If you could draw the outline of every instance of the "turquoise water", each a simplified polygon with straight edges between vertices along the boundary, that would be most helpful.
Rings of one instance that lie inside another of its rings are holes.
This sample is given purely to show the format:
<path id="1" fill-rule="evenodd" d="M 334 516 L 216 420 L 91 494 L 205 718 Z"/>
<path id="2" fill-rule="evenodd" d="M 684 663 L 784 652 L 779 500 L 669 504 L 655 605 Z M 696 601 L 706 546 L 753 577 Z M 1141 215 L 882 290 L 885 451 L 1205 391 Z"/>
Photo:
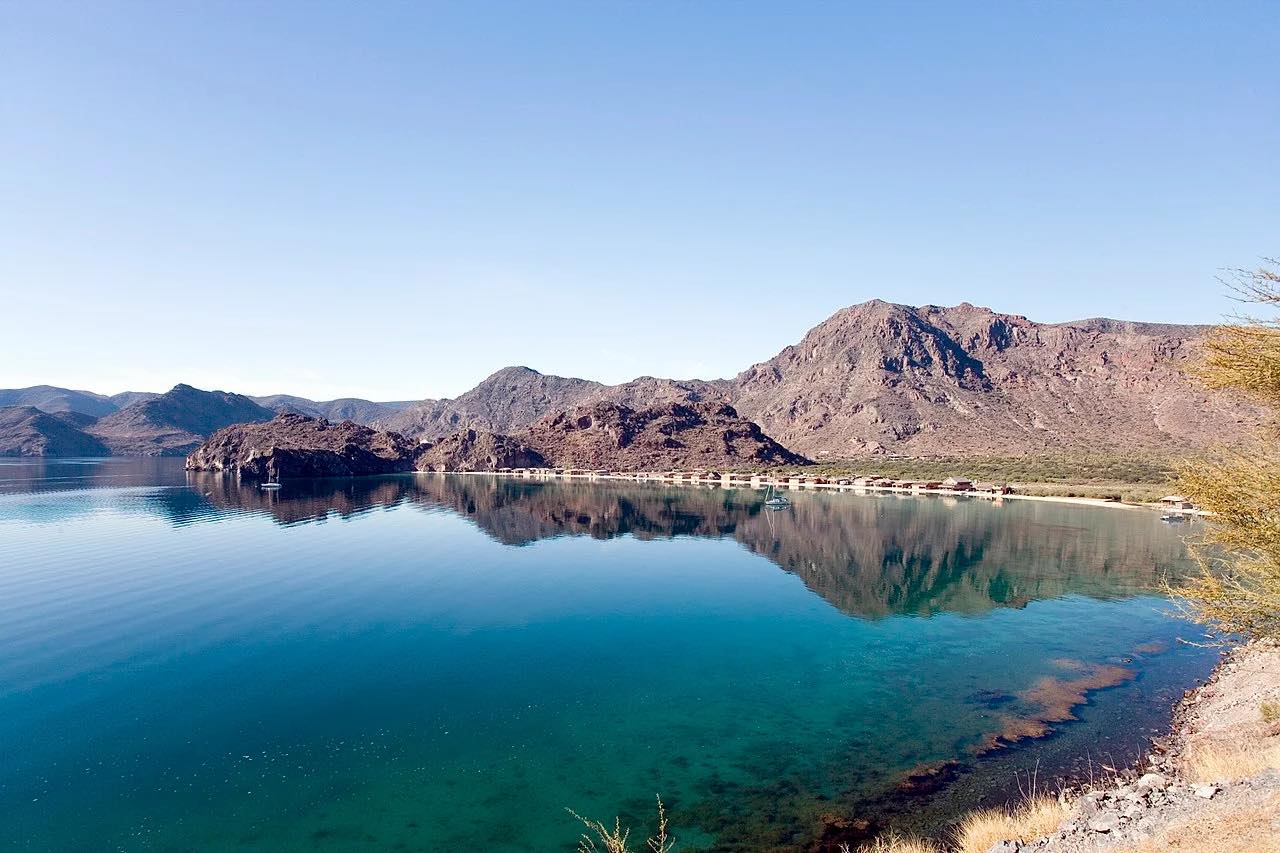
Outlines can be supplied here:
<path id="1" fill-rule="evenodd" d="M 762 512 L 758 492 L 428 476 L 290 482 L 276 495 L 181 471 L 181 460 L 0 464 L 0 845 L 8 849 L 62 851 L 573 850 L 578 828 L 564 809 L 651 826 L 654 794 L 663 795 L 682 851 L 828 849 L 851 832 L 847 819 L 936 833 L 960 810 L 1016 792 L 1015 774 L 1034 770 L 1042 780 L 1134 757 L 1145 736 L 1165 724 L 1171 701 L 1213 666 L 1213 653 L 1178 641 L 1199 636 L 1155 592 L 1165 576 L 1188 568 L 1180 531 L 1161 524 L 1155 514 L 1032 502 L 795 493 L 790 511 Z M 992 742 L 1007 723 L 1046 716 L 1027 693 L 1036 684 L 1069 688 L 1101 673 L 1074 721 L 1052 725 L 1042 738 Z M 926 765 L 945 768 L 933 784 L 902 790 L 904 776 Z"/>

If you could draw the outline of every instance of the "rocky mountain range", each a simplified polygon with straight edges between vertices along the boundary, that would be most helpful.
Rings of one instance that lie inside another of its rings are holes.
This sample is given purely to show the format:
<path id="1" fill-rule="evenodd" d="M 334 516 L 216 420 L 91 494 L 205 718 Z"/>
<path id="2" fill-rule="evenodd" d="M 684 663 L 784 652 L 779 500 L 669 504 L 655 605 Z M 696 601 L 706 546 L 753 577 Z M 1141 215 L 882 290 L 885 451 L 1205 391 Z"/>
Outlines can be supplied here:
<path id="1" fill-rule="evenodd" d="M 604 464 L 623 470 L 686 468 L 752 468 L 807 464 L 807 460 L 783 448 L 723 403 L 670 403 L 636 410 L 611 402 L 600 402 L 544 418 L 510 436 L 468 428 L 434 441 L 414 442 L 395 432 L 384 432 L 348 421 L 335 425 L 325 420 L 285 412 L 268 422 L 237 424 L 217 431 L 187 458 L 188 470 L 228 472 L 250 479 L 392 473 L 398 471 L 491 471 L 507 467 L 554 467 L 595 469 Z"/>
<path id="2" fill-rule="evenodd" d="M 504 368 L 455 400 L 432 400 L 377 423 L 413 437 L 434 438 L 463 427 L 504 432 L 520 429 L 553 412 L 606 400 L 633 406 L 681 399 L 726 402 L 786 447 L 815 459 L 855 457 L 886 452 L 912 455 L 1015 454 L 1064 451 L 1165 452 L 1199 448 L 1235 435 L 1259 421 L 1262 412 L 1239 399 L 1202 389 L 1185 373 L 1208 327 L 1124 322 L 1101 318 L 1049 325 L 971 305 L 910 307 L 876 300 L 841 310 L 774 357 L 751 367 L 731 379 L 678 381 L 645 377 L 615 386 L 540 374 L 526 367 Z"/>
<path id="3" fill-rule="evenodd" d="M 274 413 L 244 396 L 220 391 L 203 391 L 180 383 L 167 393 L 133 403 L 98 420 L 85 428 L 86 432 L 101 439 L 111 450 L 113 455 L 185 455 L 199 445 L 209 434 L 230 424 L 269 420 Z"/>
<path id="4" fill-rule="evenodd" d="M 32 406 L 11 406 L 0 408 L 0 456 L 185 456 L 216 430 L 234 423 L 269 420 L 275 414 L 244 396 L 218 391 L 208 392 L 180 384 L 164 394 L 147 394 L 100 417 L 66 406 L 85 407 L 87 402 L 73 395 L 45 394 L 46 404 L 58 407 L 56 412 L 43 411 Z"/>
<path id="5" fill-rule="evenodd" d="M 126 392 L 110 396 L 50 386 L 0 390 L 0 456 L 164 456 L 185 455 L 215 431 L 230 424 L 270 420 L 276 413 L 295 413 L 338 421 L 348 420 L 364 423 L 391 416 L 412 403 L 382 403 L 353 398 L 319 401 L 287 395 L 252 397 L 219 391 L 203 391 L 181 383 L 166 393 Z M 54 420 L 34 417 L 31 411 L 53 416 Z"/>
<path id="6" fill-rule="evenodd" d="M 1044 324 L 974 306 L 914 308 L 874 301 L 842 310 L 770 360 L 749 368 L 734 379 L 728 394 L 738 408 L 786 445 L 812 456 L 853 456 L 886 450 L 921 455 L 961 452 L 999 454 L 1068 450 L 1126 451 L 1201 447 L 1239 433 L 1243 425 L 1257 422 L 1260 412 L 1232 398 L 1204 391 L 1185 373 L 1207 328 L 1093 319 L 1070 323 Z"/>
<path id="7" fill-rule="evenodd" d="M 261 408 L 238 410 L 243 420 L 262 420 L 281 410 L 334 420 L 348 419 L 432 443 L 468 431 L 514 436 L 569 410 L 609 403 L 634 411 L 669 404 L 723 404 L 788 450 L 819 460 L 889 453 L 912 455 L 1017 454 L 1064 451 L 1179 452 L 1230 439 L 1261 420 L 1261 412 L 1243 401 L 1201 389 L 1186 373 L 1207 327 L 1123 322 L 1099 318 L 1051 325 L 970 305 L 910 307 L 876 300 L 843 309 L 811 330 L 801 341 L 730 379 L 684 381 L 647 377 L 612 386 L 584 379 L 546 375 L 526 367 L 504 367 L 458 398 L 384 403 L 353 399 L 318 402 L 286 395 L 242 399 Z M 182 425 L 171 405 L 156 413 L 136 408 L 161 396 L 132 391 L 114 397 L 43 386 L 0 392 L 0 404 L 32 406 L 47 413 L 72 412 L 99 419 L 83 431 L 102 440 L 113 453 L 179 453 L 223 424 L 216 418 L 197 417 Z M 32 447 L 57 448 L 67 444 L 30 442 L 0 444 L 0 453 L 28 453 Z M 504 452 L 513 449 L 499 442 L 489 449 Z"/>

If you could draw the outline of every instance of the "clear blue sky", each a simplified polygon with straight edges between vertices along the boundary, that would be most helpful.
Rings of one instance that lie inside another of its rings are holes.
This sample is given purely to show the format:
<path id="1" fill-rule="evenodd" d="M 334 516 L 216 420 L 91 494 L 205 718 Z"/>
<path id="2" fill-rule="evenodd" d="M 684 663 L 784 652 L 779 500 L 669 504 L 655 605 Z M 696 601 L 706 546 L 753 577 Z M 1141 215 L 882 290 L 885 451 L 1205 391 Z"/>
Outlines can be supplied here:
<path id="1" fill-rule="evenodd" d="M 913 304 L 972 302 L 1050 322 L 1095 316 L 1210 323 L 1232 309 L 1214 275 L 1280 252 L 1280 11 L 1274 3 L 979 3 L 521 2 L 505 3 L 11 2 L 0 3 L 0 305 L 0 388 L 45 382 L 108 392 L 161 389 L 180 381 L 237 391 L 393 399 L 453 395 L 508 363 L 613 382 L 644 374 L 714 378 L 768 357 L 839 307 L 876 297 Z"/>

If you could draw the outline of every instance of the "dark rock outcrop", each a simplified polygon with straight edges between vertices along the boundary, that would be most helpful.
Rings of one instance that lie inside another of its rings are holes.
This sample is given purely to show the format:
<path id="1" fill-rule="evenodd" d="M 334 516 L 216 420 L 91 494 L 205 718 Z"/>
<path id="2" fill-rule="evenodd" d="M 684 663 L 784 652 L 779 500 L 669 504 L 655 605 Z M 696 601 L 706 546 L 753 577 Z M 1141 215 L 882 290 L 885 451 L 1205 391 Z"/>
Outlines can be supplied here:
<path id="1" fill-rule="evenodd" d="M 252 478 L 342 476 L 410 471 L 494 471 L 502 468 L 557 467 L 625 470 L 728 467 L 759 467 L 806 464 L 807 460 L 787 450 L 723 403 L 670 403 L 637 411 L 614 403 L 599 403 L 550 417 L 513 436 L 471 429 L 418 445 L 394 432 L 383 432 L 348 421 L 338 424 L 288 412 L 266 423 L 240 424 L 218 431 L 187 458 L 187 469 L 233 472 Z"/>
<path id="2" fill-rule="evenodd" d="M 31 406 L 0 407 L 0 456 L 46 456 L 50 457 L 99 456 L 108 455 L 108 450 L 97 438 L 84 432 L 75 421 L 82 419 L 93 420 L 90 416 L 71 413 L 53 415 Z"/>
<path id="3" fill-rule="evenodd" d="M 233 424 L 270 420 L 274 413 L 260 406 L 247 397 L 220 391 L 203 391 L 180 383 L 167 393 L 136 402 L 101 419 L 88 430 L 100 439 L 114 455 L 135 455 L 166 456 L 185 455 L 216 431 Z"/>
<path id="4" fill-rule="evenodd" d="M 518 435 L 557 466 L 575 468 L 611 468 L 617 470 L 646 470 L 680 468 L 754 467 L 807 464 L 807 460 L 766 436 L 758 425 L 741 417 L 730 405 L 717 402 L 673 402 L 636 410 L 620 404 L 605 401 L 567 411 L 540 421 Z"/>
<path id="5" fill-rule="evenodd" d="M 264 423 L 237 424 L 217 431 L 187 458 L 187 470 L 227 472 L 255 480 L 276 480 L 280 478 L 346 476 L 393 473 L 412 470 L 415 445 L 396 433 L 379 431 L 350 421 L 334 424 L 326 420 L 286 413 Z"/>
<path id="6" fill-rule="evenodd" d="M 421 445 L 415 456 L 415 469 L 422 471 L 494 471 L 501 468 L 544 467 L 548 465 L 547 458 L 519 439 L 511 436 L 468 429 L 433 442 Z"/>

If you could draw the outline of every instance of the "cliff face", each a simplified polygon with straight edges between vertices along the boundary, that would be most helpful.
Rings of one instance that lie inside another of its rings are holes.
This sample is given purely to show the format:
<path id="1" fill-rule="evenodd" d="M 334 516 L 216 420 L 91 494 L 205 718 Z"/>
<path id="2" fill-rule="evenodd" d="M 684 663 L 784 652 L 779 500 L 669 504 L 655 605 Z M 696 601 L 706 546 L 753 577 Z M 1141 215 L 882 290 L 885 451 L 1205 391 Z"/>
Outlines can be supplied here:
<path id="1" fill-rule="evenodd" d="M 84 432 L 80 427 L 86 423 L 92 423 L 92 417 L 71 412 L 53 415 L 31 406 L 0 407 L 0 456 L 90 457 L 107 455 L 107 448 L 96 438 Z"/>
<path id="2" fill-rule="evenodd" d="M 273 413 L 244 396 L 219 391 L 207 392 L 180 383 L 165 394 L 136 402 L 102 418 L 88 429 L 116 455 L 184 455 L 198 446 L 205 438 L 216 431 L 232 424 L 270 420 Z"/>
<path id="3" fill-rule="evenodd" d="M 293 477 L 325 477 L 392 473 L 412 470 L 413 444 L 397 434 L 382 432 L 349 421 L 338 424 L 306 416 L 286 413 L 264 423 L 237 424 L 218 431 L 187 457 L 186 469 L 234 473 L 248 479 L 263 480 Z"/>

